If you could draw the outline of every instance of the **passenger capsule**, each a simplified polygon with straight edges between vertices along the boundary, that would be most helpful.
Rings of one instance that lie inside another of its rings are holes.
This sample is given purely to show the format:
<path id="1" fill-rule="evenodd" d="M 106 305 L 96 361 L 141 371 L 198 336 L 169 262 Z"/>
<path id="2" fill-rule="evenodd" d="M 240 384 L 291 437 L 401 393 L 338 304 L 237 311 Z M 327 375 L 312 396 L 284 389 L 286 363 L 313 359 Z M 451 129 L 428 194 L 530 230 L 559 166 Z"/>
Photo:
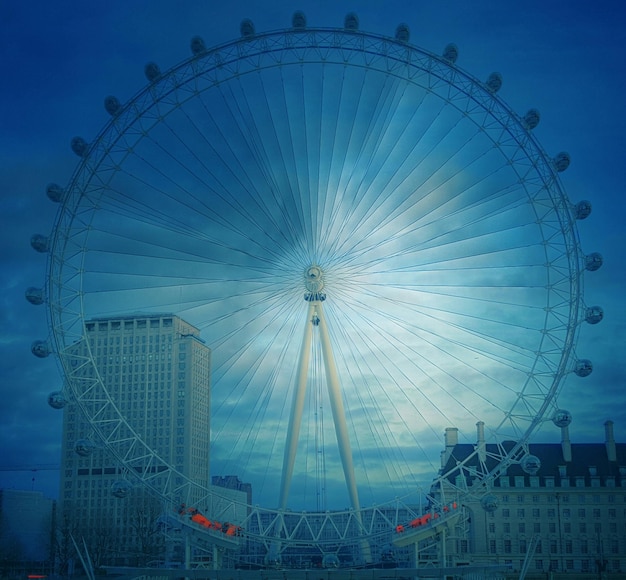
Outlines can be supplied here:
<path id="1" fill-rule="evenodd" d="M 71 141 L 71 148 L 74 153 L 80 157 L 84 157 L 88 150 L 88 145 L 86 141 L 82 137 L 76 136 Z"/>
<path id="2" fill-rule="evenodd" d="M 562 172 L 566 170 L 569 166 L 571 161 L 569 154 L 566 152 L 561 152 L 553 159 L 554 166 L 557 172 Z"/>
<path id="3" fill-rule="evenodd" d="M 44 293 L 43 289 L 34 287 L 30 287 L 26 289 L 25 294 L 26 300 L 30 303 L 34 305 L 39 305 L 43 304 L 45 300 L 44 297 Z"/>
<path id="4" fill-rule="evenodd" d="M 395 36 L 396 40 L 403 43 L 408 43 L 410 38 L 410 30 L 407 24 L 401 22 L 396 29 Z"/>
<path id="5" fill-rule="evenodd" d="M 46 253 L 48 250 L 48 238 L 40 234 L 34 234 L 30 240 L 31 247 L 36 251 L 40 253 Z"/>
<path id="6" fill-rule="evenodd" d="M 588 308 L 587 309 L 585 315 L 585 319 L 587 323 L 592 324 L 596 324 L 602 321 L 604 314 L 603 309 L 599 306 L 593 306 Z"/>
<path id="7" fill-rule="evenodd" d="M 340 563 L 337 554 L 325 554 L 322 559 L 322 567 L 327 569 L 332 568 L 338 568 Z"/>
<path id="8" fill-rule="evenodd" d="M 292 17 L 292 27 L 297 30 L 302 30 L 306 28 L 306 17 L 303 11 L 296 11 Z"/>
<path id="9" fill-rule="evenodd" d="M 488 91 L 494 94 L 498 92 L 502 86 L 503 79 L 501 74 L 497 72 L 492 72 L 487 80 L 486 85 Z"/>
<path id="10" fill-rule="evenodd" d="M 591 361 L 587 359 L 581 359 L 576 362 L 574 372 L 577 376 L 582 377 L 586 377 L 590 375 L 593 370 L 593 366 Z"/>
<path id="11" fill-rule="evenodd" d="M 481 498 L 480 502 L 481 506 L 486 513 L 492 513 L 496 511 L 498 507 L 498 501 L 496 497 L 492 494 L 487 494 Z"/>
<path id="12" fill-rule="evenodd" d="M 207 51 L 206 45 L 202 37 L 198 36 L 194 36 L 191 40 L 190 45 L 191 51 L 193 55 L 198 55 L 202 54 Z"/>
<path id="13" fill-rule="evenodd" d="M 123 480 L 117 480 L 112 484 L 111 489 L 111 494 L 115 497 L 121 499 L 128 497 L 132 490 L 132 486 L 129 481 Z"/>
<path id="14" fill-rule="evenodd" d="M 575 213 L 576 219 L 581 220 L 585 219 L 591 214 L 592 210 L 592 206 L 590 202 L 586 200 L 582 200 L 576 204 L 575 209 Z"/>
<path id="15" fill-rule="evenodd" d="M 240 25 L 240 33 L 243 38 L 249 38 L 255 35 L 255 30 L 254 23 L 249 19 L 243 19 Z"/>
<path id="16" fill-rule="evenodd" d="M 74 450 L 77 454 L 82 457 L 87 457 L 91 455 L 96 448 L 95 444 L 91 441 L 87 439 L 81 439 L 75 442 Z"/>
<path id="17" fill-rule="evenodd" d="M 64 190 L 59 184 L 52 183 L 47 186 L 46 191 L 48 198 L 52 201 L 57 203 L 63 200 L 64 194 Z"/>
<path id="18" fill-rule="evenodd" d="M 32 354 L 39 358 L 45 358 L 49 356 L 51 352 L 47 341 L 38 340 L 31 343 L 31 350 Z"/>
<path id="19" fill-rule="evenodd" d="M 59 410 L 64 408 L 67 404 L 67 400 L 65 396 L 62 391 L 56 391 L 49 394 L 47 401 L 49 406 L 54 409 Z"/>
<path id="20" fill-rule="evenodd" d="M 458 48 L 454 43 L 449 43 L 445 48 L 443 54 L 443 58 L 449 62 L 454 63 L 457 61 L 459 53 Z"/>
<path id="21" fill-rule="evenodd" d="M 359 30 L 359 20 L 357 14 L 353 12 L 346 14 L 344 22 L 344 28 L 347 30 Z"/>
<path id="22" fill-rule="evenodd" d="M 537 127 L 540 121 L 540 114 L 538 110 L 533 108 L 526 113 L 524 117 L 524 125 L 528 130 L 532 130 Z"/>
<path id="23" fill-rule="evenodd" d="M 539 458 L 531 454 L 527 454 L 529 455 L 525 455 L 521 462 L 521 466 L 524 472 L 528 473 L 530 475 L 535 475 L 539 470 L 541 466 L 541 462 Z"/>
<path id="24" fill-rule="evenodd" d="M 599 253 L 595 252 L 590 254 L 585 257 L 585 269 L 589 271 L 597 271 L 603 264 L 603 256 Z"/>
<path id="25" fill-rule="evenodd" d="M 572 417 L 571 413 L 567 410 L 563 409 L 557 409 L 552 417 L 552 421 L 554 425 L 560 428 L 566 427 L 570 425 L 572 421 Z"/>
<path id="26" fill-rule="evenodd" d="M 156 81 L 160 78 L 161 74 L 160 68 L 155 62 L 150 62 L 145 65 L 144 69 L 144 73 L 148 81 L 152 83 Z"/>
<path id="27" fill-rule="evenodd" d="M 106 111 L 112 116 L 118 115 L 122 107 L 120 101 L 114 96 L 108 95 L 104 100 L 104 106 Z"/>

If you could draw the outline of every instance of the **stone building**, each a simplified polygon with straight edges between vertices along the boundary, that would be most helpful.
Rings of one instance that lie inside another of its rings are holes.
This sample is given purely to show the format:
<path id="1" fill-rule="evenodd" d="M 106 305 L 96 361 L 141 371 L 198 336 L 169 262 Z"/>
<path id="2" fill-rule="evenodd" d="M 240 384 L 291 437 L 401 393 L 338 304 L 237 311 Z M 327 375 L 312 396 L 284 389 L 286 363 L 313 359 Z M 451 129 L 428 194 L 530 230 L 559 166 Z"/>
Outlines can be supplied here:
<path id="1" fill-rule="evenodd" d="M 509 467 L 506 472 L 497 478 L 488 492 L 489 502 L 484 502 L 485 494 L 470 495 L 464 502 L 468 524 L 466 537 L 450 541 L 446 550 L 453 565 L 468 563 L 507 564 L 514 571 L 521 571 L 527 559 L 528 574 L 555 572 L 574 573 L 626 573 L 626 445 L 615 441 L 612 422 L 608 420 L 605 424 L 605 443 L 571 443 L 568 425 L 561 426 L 561 443 L 532 443 L 528 445 L 528 453 L 539 461 L 529 469 L 520 462 Z M 457 429 L 448 429 L 446 433 L 446 449 L 442 458 L 442 469 L 446 471 L 469 456 L 482 441 L 478 440 L 475 445 L 458 443 Z M 490 451 L 488 443 L 485 449 L 488 456 Z M 481 429 L 479 424 L 478 435 L 480 440 Z"/>

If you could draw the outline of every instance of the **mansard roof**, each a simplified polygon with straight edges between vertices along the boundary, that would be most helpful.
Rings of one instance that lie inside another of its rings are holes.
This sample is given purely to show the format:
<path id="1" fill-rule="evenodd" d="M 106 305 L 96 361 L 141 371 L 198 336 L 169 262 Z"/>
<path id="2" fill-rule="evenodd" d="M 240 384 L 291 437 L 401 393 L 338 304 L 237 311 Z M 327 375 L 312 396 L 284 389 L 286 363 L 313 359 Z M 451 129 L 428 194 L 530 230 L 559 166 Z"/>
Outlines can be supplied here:
<path id="1" fill-rule="evenodd" d="M 609 461 L 606 443 L 570 443 L 571 451 L 571 461 L 565 461 L 562 443 L 535 443 L 528 446 L 530 454 L 534 455 L 540 459 L 542 465 L 536 475 L 541 479 L 541 486 L 545 485 L 545 478 L 553 477 L 556 486 L 560 486 L 560 480 L 567 478 L 573 486 L 572 478 L 584 478 L 585 487 L 592 486 L 591 479 L 599 478 L 601 487 L 605 487 L 607 478 L 614 478 L 615 486 L 626 486 L 626 443 L 615 443 L 616 461 Z M 443 471 L 447 472 L 460 462 L 464 461 L 475 449 L 475 444 L 456 444 L 452 449 Z M 524 472 L 520 464 L 513 464 L 507 469 L 506 476 L 524 476 L 528 485 L 529 474 Z M 490 471 L 496 467 L 495 461 L 489 457 L 496 452 L 496 446 L 492 444 L 486 444 L 487 467 Z M 474 467 L 478 469 L 478 460 L 475 456 L 466 463 L 468 468 Z M 514 442 L 504 442 L 502 446 L 509 450 L 514 446 Z M 500 482 L 496 481 L 494 486 L 498 486 Z"/>

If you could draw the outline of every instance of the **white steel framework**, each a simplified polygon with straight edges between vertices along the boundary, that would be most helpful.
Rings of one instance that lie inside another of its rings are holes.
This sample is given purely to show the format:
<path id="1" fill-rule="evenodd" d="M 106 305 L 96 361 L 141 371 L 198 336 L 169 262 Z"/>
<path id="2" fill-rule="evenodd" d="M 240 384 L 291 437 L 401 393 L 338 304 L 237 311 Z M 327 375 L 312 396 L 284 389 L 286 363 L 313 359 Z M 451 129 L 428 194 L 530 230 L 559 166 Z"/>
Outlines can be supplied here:
<path id="1" fill-rule="evenodd" d="M 174 312 L 201 329 L 214 355 L 213 463 L 240 472 L 277 511 L 249 506 L 246 534 L 264 544 L 305 542 L 318 546 L 360 544 L 374 535 L 371 512 L 395 525 L 422 500 L 421 484 L 464 481 L 471 475 L 461 463 L 450 473 L 438 472 L 438 441 L 444 427 L 469 419 L 486 422 L 490 441 L 517 441 L 481 459 L 482 471 L 470 473 L 486 487 L 509 463 L 522 461 L 529 435 L 558 408 L 557 395 L 567 374 L 581 371 L 572 352 L 580 323 L 589 318 L 582 299 L 582 272 L 599 266 L 600 256 L 585 257 L 580 250 L 575 222 L 590 212 L 569 202 L 557 175 L 569 164 L 568 156 L 547 156 L 532 133 L 539 114 L 516 115 L 498 96 L 499 74 L 482 82 L 456 66 L 457 47 L 448 46 L 442 57 L 409 44 L 405 27 L 393 38 L 362 32 L 350 18 L 344 28 L 307 28 L 300 17 L 291 29 L 259 34 L 246 22 L 240 39 L 208 50 L 197 37 L 192 43 L 193 56 L 164 73 L 153 63 L 146 67 L 149 85 L 123 105 L 111 96 L 104 102 L 112 118 L 90 144 L 77 137 L 71 144 L 81 160 L 66 189 L 48 188 L 60 207 L 51 237 L 33 239 L 34 248 L 50 252 L 46 293 L 54 349 L 61 361 L 71 397 L 90 420 L 95 436 L 128 470 L 173 506 L 190 495 L 194 484 L 144 442 L 108 393 L 85 338 L 84 321 L 129 311 Z M 314 327 L 319 335 L 341 470 L 352 511 L 321 515 L 287 512 L 296 479 L 299 491 L 305 489 L 307 465 L 297 465 L 306 403 L 307 384 L 319 379 L 309 358 Z M 404 505 L 399 521 L 388 515 L 396 508 L 362 510 L 363 481 L 399 496 L 391 505 Z M 209 489 L 193 491 L 208 514 L 223 520 L 241 513 Z M 307 321 L 302 342 L 296 338 L 303 316 Z M 302 302 L 301 272 L 305 272 L 306 310 Z M 467 493 L 466 483 L 458 483 L 456 494 Z M 285 385 L 294 385 L 289 407 Z M 282 473 L 279 491 L 274 483 L 276 471 Z M 406 458 L 405 467 L 396 467 L 395 458 Z"/>

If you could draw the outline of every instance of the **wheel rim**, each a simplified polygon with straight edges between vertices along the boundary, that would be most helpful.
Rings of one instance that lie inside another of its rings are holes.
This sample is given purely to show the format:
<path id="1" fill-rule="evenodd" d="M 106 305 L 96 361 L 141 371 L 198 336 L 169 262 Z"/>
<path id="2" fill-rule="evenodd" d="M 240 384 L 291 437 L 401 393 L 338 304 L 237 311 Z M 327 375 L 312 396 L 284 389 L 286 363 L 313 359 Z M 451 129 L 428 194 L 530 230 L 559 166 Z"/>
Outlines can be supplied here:
<path id="1" fill-rule="evenodd" d="M 356 453 L 365 460 L 357 469 L 358 478 L 400 495 L 436 476 L 441 433 L 448 426 L 484 420 L 493 439 L 511 438 L 523 445 L 552 404 L 569 362 L 579 314 L 579 251 L 573 216 L 552 164 L 522 122 L 486 86 L 443 59 L 397 41 L 355 31 L 321 29 L 256 35 L 197 55 L 162 75 L 118 111 L 86 152 L 67 190 L 52 239 L 49 291 L 54 338 L 75 396 L 102 439 L 129 467 L 147 454 L 176 471 L 144 444 L 141 430 L 119 415 L 117 423 L 97 421 L 104 408 L 115 415 L 115 403 L 99 378 L 86 386 L 73 369 L 93 361 L 77 361 L 72 346 L 83 337 L 83 322 L 91 317 L 120 315 L 129 311 L 174 312 L 199 327 L 213 350 L 213 462 L 224 470 L 243 469 L 253 455 L 269 457 L 241 474 L 244 481 L 262 475 L 268 487 L 275 487 L 272 475 L 280 466 L 284 436 L 277 428 L 266 440 L 267 425 L 285 423 L 305 310 L 303 272 L 316 263 L 324 269 L 327 313 Z M 325 407 L 318 353 L 314 353 L 310 381 L 311 443 L 299 450 L 302 458 L 324 449 L 324 462 L 297 468 L 325 474 L 324 488 L 341 498 L 342 482 L 326 428 L 315 411 Z M 189 482 L 157 491 L 167 496 L 182 495 Z M 501 466 L 520 457 L 517 448 L 496 458 Z M 378 468 L 399 457 L 383 484 Z M 380 493 L 360 491 L 363 502 L 380 501 Z M 137 451 L 129 455 L 120 444 L 133 437 Z M 263 505 L 274 505 L 272 495 L 257 487 Z M 314 488 L 315 508 L 338 507 L 319 501 L 320 488 Z M 253 434 L 241 429 L 233 407 Z M 219 456 L 227 446 L 238 454 Z M 269 416 L 280 408 L 282 420 Z"/>

